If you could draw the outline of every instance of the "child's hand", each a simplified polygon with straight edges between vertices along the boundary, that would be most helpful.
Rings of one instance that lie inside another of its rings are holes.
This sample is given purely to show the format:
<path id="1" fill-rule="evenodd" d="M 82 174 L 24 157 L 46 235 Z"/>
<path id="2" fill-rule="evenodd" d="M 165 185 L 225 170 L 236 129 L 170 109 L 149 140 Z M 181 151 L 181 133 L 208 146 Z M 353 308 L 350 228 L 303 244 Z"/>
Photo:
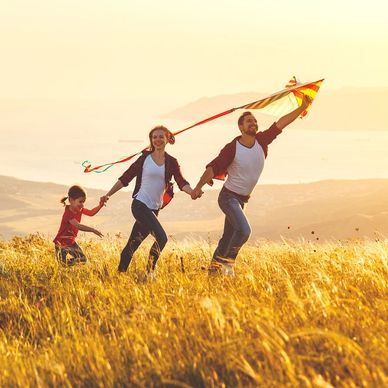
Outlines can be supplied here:
<path id="1" fill-rule="evenodd" d="M 109 196 L 105 195 L 101 197 L 100 198 L 100 206 L 106 206 L 106 202 L 109 200 Z"/>
<path id="2" fill-rule="evenodd" d="M 94 229 L 93 232 L 93 233 L 102 238 L 103 236 L 103 234 L 98 230 Z"/>

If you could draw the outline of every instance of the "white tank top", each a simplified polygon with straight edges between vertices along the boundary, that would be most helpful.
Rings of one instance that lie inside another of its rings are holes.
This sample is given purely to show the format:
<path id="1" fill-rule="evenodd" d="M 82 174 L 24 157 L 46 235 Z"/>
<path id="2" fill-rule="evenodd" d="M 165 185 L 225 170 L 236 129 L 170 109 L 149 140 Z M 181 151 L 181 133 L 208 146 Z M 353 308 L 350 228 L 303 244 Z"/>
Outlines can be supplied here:
<path id="1" fill-rule="evenodd" d="M 255 140 L 254 147 L 249 148 L 236 141 L 236 153 L 233 161 L 229 166 L 227 170 L 228 176 L 224 186 L 228 189 L 240 195 L 250 195 L 258 181 L 259 178 L 264 167 L 265 156 L 262 148 L 259 143 Z"/>
<path id="2" fill-rule="evenodd" d="M 162 204 L 162 199 L 165 188 L 165 164 L 160 166 L 155 163 L 151 155 L 148 155 L 145 160 L 143 166 L 142 175 L 142 179 L 141 183 L 140 188 L 135 198 L 143 203 L 150 209 L 156 210 L 160 208 Z"/>

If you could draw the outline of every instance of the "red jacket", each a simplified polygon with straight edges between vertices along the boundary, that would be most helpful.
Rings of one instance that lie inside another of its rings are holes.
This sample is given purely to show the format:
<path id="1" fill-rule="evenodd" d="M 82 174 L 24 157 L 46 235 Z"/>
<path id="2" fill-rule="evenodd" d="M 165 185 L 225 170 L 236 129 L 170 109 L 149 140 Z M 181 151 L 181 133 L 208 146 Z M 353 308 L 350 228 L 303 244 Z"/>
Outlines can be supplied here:
<path id="1" fill-rule="evenodd" d="M 173 191 L 173 184 L 171 180 L 173 176 L 181 191 L 185 185 L 190 184 L 183 177 L 177 159 L 166 153 L 165 154 L 165 192 L 163 196 L 163 202 L 161 208 L 165 207 L 171 200 L 174 194 Z M 123 184 L 124 186 L 128 186 L 129 182 L 136 176 L 136 181 L 134 190 L 132 196 L 134 198 L 138 192 L 141 185 L 143 168 L 144 162 L 147 156 L 151 154 L 151 151 L 144 151 L 142 155 L 127 169 L 119 179 Z"/>
<path id="2" fill-rule="evenodd" d="M 206 167 L 211 166 L 213 170 L 215 179 L 224 180 L 227 174 L 227 169 L 229 165 L 233 162 L 236 152 L 236 142 L 241 136 L 235 138 L 222 149 L 217 157 L 210 162 Z M 273 123 L 266 131 L 259 132 L 255 135 L 256 139 L 262 148 L 264 152 L 265 157 L 267 157 L 268 149 L 268 145 L 283 131 L 277 128 L 276 123 Z M 214 183 L 211 180 L 210 184 Z"/>

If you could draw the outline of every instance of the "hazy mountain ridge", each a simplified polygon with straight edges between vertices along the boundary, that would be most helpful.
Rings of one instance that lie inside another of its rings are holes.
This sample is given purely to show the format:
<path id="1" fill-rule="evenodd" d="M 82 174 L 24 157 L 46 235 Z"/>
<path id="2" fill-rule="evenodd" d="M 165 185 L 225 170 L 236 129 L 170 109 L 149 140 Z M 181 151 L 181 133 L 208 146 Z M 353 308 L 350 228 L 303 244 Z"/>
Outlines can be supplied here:
<path id="1" fill-rule="evenodd" d="M 265 238 L 277 240 L 281 238 L 302 238 L 316 240 L 349 238 L 366 236 L 374 239 L 378 235 L 388 235 L 388 180 L 369 180 L 339 181 L 323 181 L 314 183 L 286 185 L 258 185 L 255 190 L 247 207 L 247 214 L 253 230 L 251 241 L 261 238 Z M 36 232 L 54 236 L 59 226 L 63 210 L 59 199 L 67 193 L 67 187 L 51 183 L 30 182 L 4 176 L 0 176 L 0 236 L 4 238 Z M 160 212 L 160 219 L 168 234 L 178 239 L 187 238 L 206 238 L 217 239 L 220 235 L 223 225 L 223 215 L 217 204 L 218 191 L 210 190 L 205 192 L 204 197 L 194 202 L 185 194 L 178 192 L 171 204 Z M 130 210 L 131 193 L 127 191 L 119 191 L 109 200 L 108 205 L 95 217 L 83 217 L 83 223 L 96 226 L 104 233 L 121 233 L 124 237 L 129 235 L 134 220 Z M 100 196 L 104 194 L 103 190 L 87 189 L 88 195 L 85 207 L 92 207 L 97 204 Z"/>
<path id="2" fill-rule="evenodd" d="M 340 130 L 388 130 L 388 121 L 385 111 L 388 101 L 388 88 L 376 89 L 345 88 L 334 91 L 326 91 L 323 83 L 309 114 L 305 119 L 294 122 L 292 128 L 299 129 Z M 185 105 L 165 114 L 165 118 L 194 121 L 198 121 L 207 117 L 241 105 L 261 99 L 271 94 L 247 92 L 243 93 L 216 96 L 212 97 L 204 97 Z M 226 116 L 218 120 L 220 122 L 237 124 L 235 117 Z M 268 116 L 256 110 L 255 114 L 259 120 L 268 120 Z"/>

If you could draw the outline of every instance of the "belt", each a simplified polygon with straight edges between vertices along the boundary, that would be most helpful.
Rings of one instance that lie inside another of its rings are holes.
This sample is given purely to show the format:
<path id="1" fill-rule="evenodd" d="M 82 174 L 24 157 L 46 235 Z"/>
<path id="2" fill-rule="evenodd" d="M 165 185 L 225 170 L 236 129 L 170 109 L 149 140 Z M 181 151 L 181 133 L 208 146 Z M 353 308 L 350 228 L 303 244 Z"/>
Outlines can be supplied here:
<path id="1" fill-rule="evenodd" d="M 231 194 L 235 196 L 242 201 L 242 202 L 247 203 L 250 197 L 250 195 L 244 195 L 238 194 L 228 189 L 224 186 L 223 186 L 221 190 L 221 192 L 223 192 Z"/>

